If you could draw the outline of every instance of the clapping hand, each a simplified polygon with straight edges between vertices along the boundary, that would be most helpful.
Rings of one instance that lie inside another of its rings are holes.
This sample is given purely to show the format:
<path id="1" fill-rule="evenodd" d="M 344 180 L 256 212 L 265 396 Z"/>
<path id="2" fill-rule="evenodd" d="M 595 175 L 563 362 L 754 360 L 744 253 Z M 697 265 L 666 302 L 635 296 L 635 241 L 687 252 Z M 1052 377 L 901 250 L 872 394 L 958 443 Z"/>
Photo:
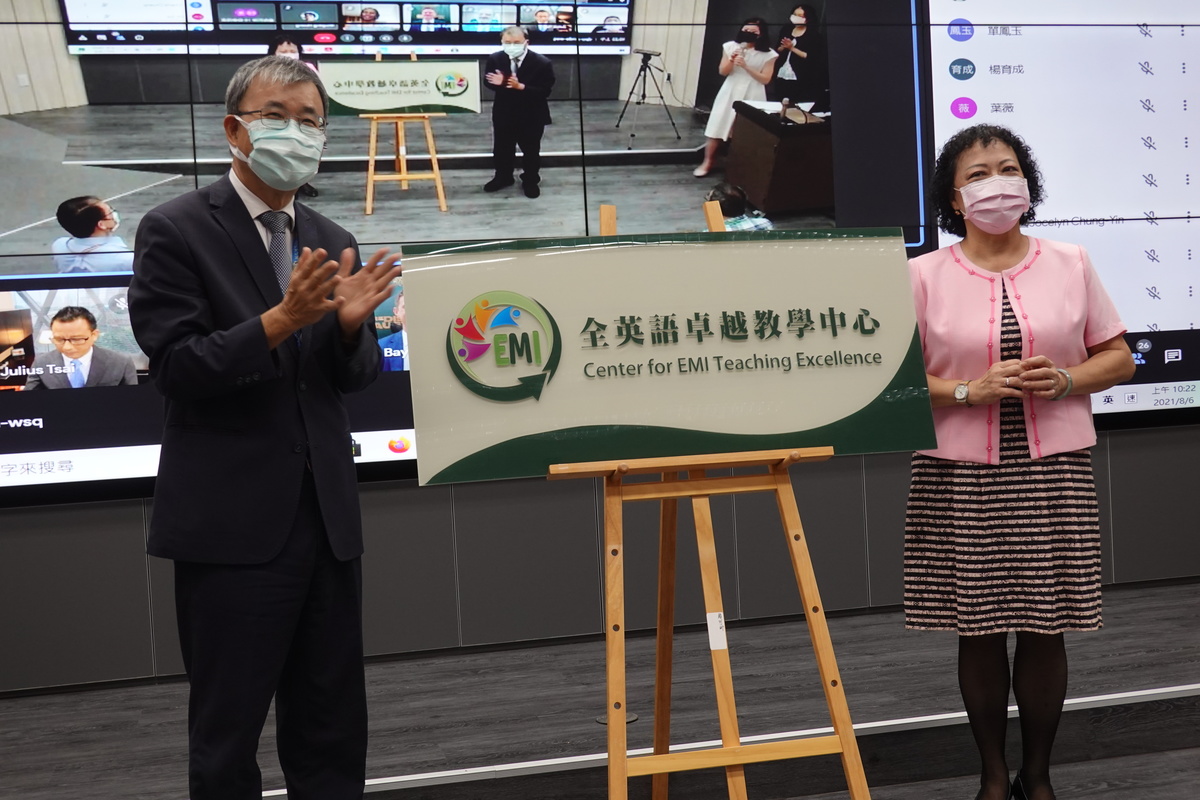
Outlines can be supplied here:
<path id="1" fill-rule="evenodd" d="M 291 273 L 288 285 L 279 307 L 290 333 L 316 322 L 328 312 L 337 308 L 337 304 L 331 298 L 331 290 L 336 288 L 340 280 L 337 274 L 339 265 L 336 261 L 326 260 L 327 252 L 320 248 L 314 250 L 304 247 Z"/>
<path id="2" fill-rule="evenodd" d="M 352 272 L 356 259 L 356 252 L 350 247 L 342 252 L 333 299 L 337 307 L 338 318 L 345 340 L 353 339 L 364 321 L 389 295 L 392 281 L 401 274 L 400 253 L 389 253 L 386 247 L 374 253 L 364 266 L 356 272 Z"/>
<path id="3" fill-rule="evenodd" d="M 505 83 L 505 76 L 503 72 L 499 70 L 494 71 L 485 74 L 485 78 L 491 85 L 499 86 Z"/>

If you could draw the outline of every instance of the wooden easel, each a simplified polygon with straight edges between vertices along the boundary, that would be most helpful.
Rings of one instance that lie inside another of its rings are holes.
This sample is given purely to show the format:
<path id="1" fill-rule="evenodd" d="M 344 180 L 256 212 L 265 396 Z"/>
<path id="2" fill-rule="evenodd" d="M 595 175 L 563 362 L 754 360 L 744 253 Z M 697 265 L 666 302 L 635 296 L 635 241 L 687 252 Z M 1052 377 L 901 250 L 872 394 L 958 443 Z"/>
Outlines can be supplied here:
<path id="1" fill-rule="evenodd" d="M 379 182 L 399 182 L 402 190 L 409 189 L 409 181 L 420 180 L 434 180 L 440 210 L 445 213 L 448 209 L 430 118 L 446 116 L 445 112 L 424 113 L 365 113 L 358 116 L 370 121 L 365 215 L 373 215 L 375 185 Z M 407 149 L 404 126 L 408 123 L 418 123 L 423 125 L 428 154 L 431 164 L 431 170 L 427 172 L 409 172 L 407 165 Z M 382 174 L 376 173 L 376 164 L 378 137 L 378 127 L 380 123 L 393 123 L 395 130 L 395 173 Z M 417 61 L 416 52 L 409 52 L 410 61 Z M 376 53 L 375 60 L 382 61 L 382 53 Z"/>
<path id="2" fill-rule="evenodd" d="M 601 236 L 611 236 L 617 234 L 617 209 L 615 205 L 603 204 L 599 208 L 599 232 Z"/>
<path id="3" fill-rule="evenodd" d="M 709 232 L 725 232 L 726 229 L 719 201 L 706 201 L 703 206 L 703 211 L 707 228 Z"/>
<path id="4" fill-rule="evenodd" d="M 615 205 L 603 204 L 599 206 L 599 235 L 604 236 L 617 235 L 617 209 Z M 707 228 L 711 232 L 725 232 L 724 218 L 721 212 L 719 203 L 715 201 L 704 202 L 703 211 Z"/>
<path id="5" fill-rule="evenodd" d="M 793 463 L 828 460 L 834 454 L 831 446 L 785 450 L 552 465 L 548 479 L 600 477 L 604 479 L 604 550 L 609 800 L 627 800 L 629 776 L 652 775 L 652 800 L 667 800 L 669 772 L 724 766 L 730 800 L 747 800 L 744 764 L 799 757 L 840 753 L 851 800 L 869 800 L 870 796 L 788 472 Z M 775 493 L 835 734 L 791 741 L 743 745 L 740 741 L 728 649 L 725 641 L 724 618 L 709 496 L 764 491 Z M 677 499 L 690 497 L 694 515 L 722 742 L 720 748 L 670 753 L 670 715 L 675 586 Z M 624 617 L 623 502 L 660 500 L 660 534 L 653 754 L 629 758 L 627 752 Z M 766 467 L 765 473 L 706 478 L 705 470 L 734 470 L 747 467 Z M 661 473 L 659 481 L 624 484 L 624 476 Z"/>

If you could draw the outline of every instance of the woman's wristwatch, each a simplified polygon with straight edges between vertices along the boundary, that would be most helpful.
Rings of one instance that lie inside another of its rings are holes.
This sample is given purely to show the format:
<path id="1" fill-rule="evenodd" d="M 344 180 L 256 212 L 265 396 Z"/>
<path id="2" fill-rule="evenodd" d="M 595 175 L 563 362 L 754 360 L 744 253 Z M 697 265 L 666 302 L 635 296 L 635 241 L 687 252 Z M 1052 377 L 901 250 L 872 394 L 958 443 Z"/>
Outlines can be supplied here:
<path id="1" fill-rule="evenodd" d="M 969 381 L 962 381 L 956 385 L 953 391 L 954 398 L 957 403 L 969 407 L 972 405 L 968 400 L 969 392 Z"/>

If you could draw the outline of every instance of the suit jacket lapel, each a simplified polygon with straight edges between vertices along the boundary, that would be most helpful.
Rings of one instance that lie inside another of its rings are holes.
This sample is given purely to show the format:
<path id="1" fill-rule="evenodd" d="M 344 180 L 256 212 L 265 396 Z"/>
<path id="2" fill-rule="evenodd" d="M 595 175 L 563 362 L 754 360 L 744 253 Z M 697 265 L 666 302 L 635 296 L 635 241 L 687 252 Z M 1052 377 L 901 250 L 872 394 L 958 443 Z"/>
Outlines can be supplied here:
<path id="1" fill-rule="evenodd" d="M 214 183 L 210 191 L 210 200 L 214 217 L 230 238 L 260 292 L 266 309 L 276 305 L 282 300 L 282 293 L 268 254 L 258 230 L 247 209 L 238 196 L 227 176 Z"/>
<path id="2" fill-rule="evenodd" d="M 105 358 L 101 350 L 94 346 L 92 352 L 92 358 L 88 376 L 84 384 L 84 388 L 93 387 L 97 386 L 103 376 L 103 372 L 105 365 Z"/>
<path id="3" fill-rule="evenodd" d="M 283 293 L 258 229 L 227 175 L 212 185 L 210 192 L 210 201 L 214 217 L 230 238 L 260 293 L 265 310 L 282 302 Z M 295 353 L 295 341 L 291 338 L 276 350 L 285 353 Z"/>

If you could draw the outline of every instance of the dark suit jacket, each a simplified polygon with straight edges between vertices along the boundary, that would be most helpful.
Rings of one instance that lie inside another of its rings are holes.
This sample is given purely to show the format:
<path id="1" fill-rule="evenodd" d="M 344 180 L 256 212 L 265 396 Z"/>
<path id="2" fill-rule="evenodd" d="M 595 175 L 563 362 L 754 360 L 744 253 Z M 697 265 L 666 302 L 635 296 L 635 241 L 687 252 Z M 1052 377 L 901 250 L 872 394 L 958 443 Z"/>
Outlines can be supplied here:
<path id="1" fill-rule="evenodd" d="M 132 359 L 129 355 L 93 345 L 91 362 L 84 388 L 99 386 L 134 385 L 138 383 L 136 369 Z M 44 372 L 46 373 L 30 375 L 24 388 L 26 391 L 40 389 L 71 389 L 68 372 Z M 56 353 L 43 361 L 43 369 L 48 363 L 61 367 L 64 363 L 60 354 Z"/>
<path id="2" fill-rule="evenodd" d="M 493 117 L 506 122 L 521 122 L 543 126 L 551 123 L 548 102 L 548 98 L 555 81 L 554 70 L 551 61 L 544 55 L 527 49 L 520 64 L 517 75 L 518 79 L 526 88 L 522 90 L 510 89 L 507 85 L 495 86 L 485 80 L 484 86 L 494 92 Z M 507 79 L 511 74 L 511 60 L 502 49 L 489 56 L 484 67 L 485 74 L 499 70 Z"/>
<path id="3" fill-rule="evenodd" d="M 181 196 L 149 212 L 138 227 L 133 277 L 128 294 L 134 335 L 150 359 L 151 376 L 166 399 L 166 417 L 148 545 L 149 554 L 180 560 L 214 563 L 263 563 L 279 553 L 291 528 L 307 463 L 311 466 L 321 513 L 333 552 L 341 560 L 357 557 L 363 550 L 350 428 L 340 395 L 368 386 L 379 373 L 380 351 L 368 319 L 353 346 L 344 346 L 334 312 L 303 330 L 300 345 L 291 338 L 273 350 L 269 349 L 259 316 L 282 298 L 266 247 L 227 175 L 211 186 Z M 306 207 L 295 204 L 297 245 L 322 248 L 334 255 L 358 244 L 346 230 Z"/>

